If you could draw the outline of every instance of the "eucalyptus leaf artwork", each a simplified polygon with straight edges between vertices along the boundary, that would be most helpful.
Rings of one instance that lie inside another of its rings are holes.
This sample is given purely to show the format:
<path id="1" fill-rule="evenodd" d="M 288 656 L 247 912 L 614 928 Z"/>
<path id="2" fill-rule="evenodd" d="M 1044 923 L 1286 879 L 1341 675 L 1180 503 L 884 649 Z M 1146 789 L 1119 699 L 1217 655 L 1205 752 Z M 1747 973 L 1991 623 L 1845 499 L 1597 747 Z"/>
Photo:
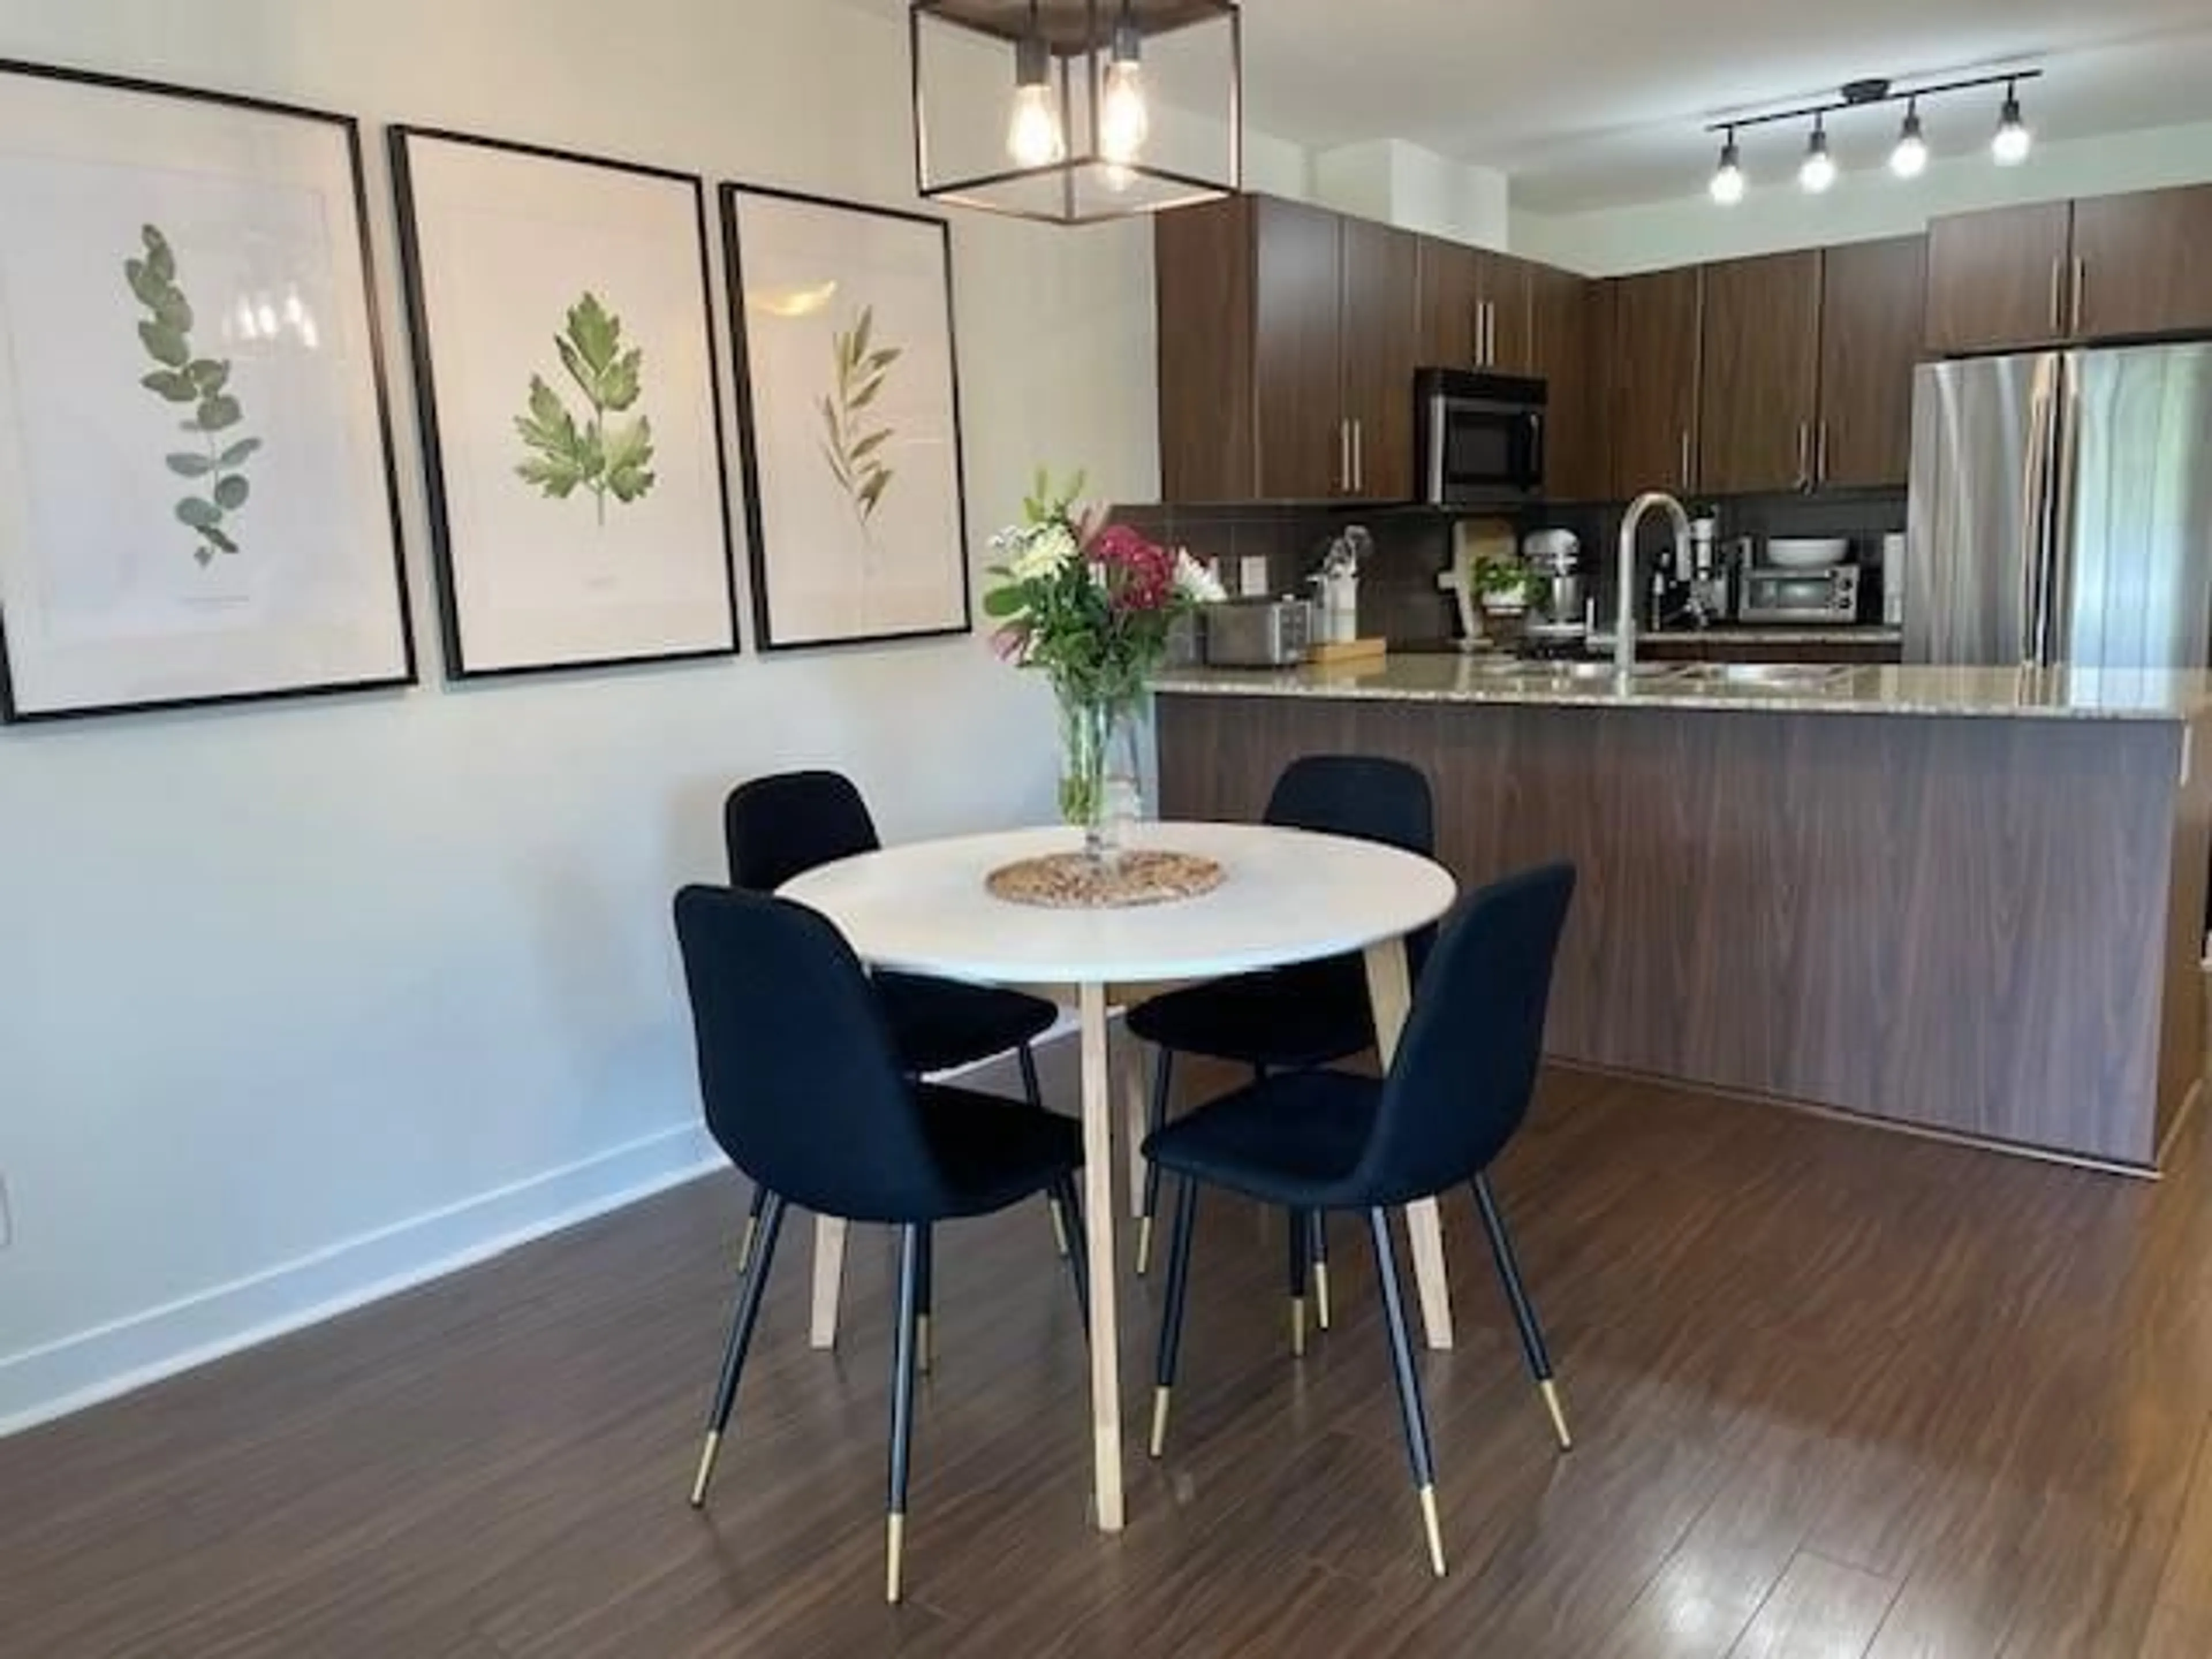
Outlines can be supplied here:
<path id="1" fill-rule="evenodd" d="M 252 491 L 242 467 L 263 446 L 257 437 L 232 435 L 245 416 L 231 386 L 232 362 L 194 355 L 191 340 L 196 313 L 179 285 L 175 252 L 162 230 L 149 222 L 142 228 L 143 256 L 125 259 L 125 277 L 132 295 L 149 314 L 137 325 L 140 340 L 155 366 L 139 384 L 168 404 L 193 411 L 179 429 L 203 440 L 202 449 L 173 451 L 165 459 L 169 471 L 198 488 L 175 502 L 174 517 L 198 537 L 192 556 L 204 569 L 218 554 L 236 555 L 240 550 L 228 521 L 248 502 Z"/>
<path id="2" fill-rule="evenodd" d="M 902 354 L 902 348 L 880 343 L 875 337 L 873 307 L 861 307 L 852 326 L 833 332 L 833 390 L 817 404 L 826 433 L 822 446 L 823 457 L 848 500 L 865 538 L 895 474 L 883 459 L 882 450 L 895 434 L 892 428 L 878 424 L 868 412 L 884 392 L 889 372 Z"/>
<path id="3" fill-rule="evenodd" d="M 589 413 L 580 422 L 543 375 L 532 375 L 527 410 L 514 423 L 529 454 L 515 469 L 516 475 L 551 500 L 566 501 L 580 487 L 593 496 L 597 523 L 605 527 L 610 495 L 619 504 L 633 503 L 650 492 L 657 479 L 650 466 L 654 453 L 649 417 L 616 419 L 634 409 L 642 395 L 642 349 L 623 347 L 623 323 L 588 289 L 565 315 L 565 331 L 554 338 L 562 368 L 588 404 Z"/>

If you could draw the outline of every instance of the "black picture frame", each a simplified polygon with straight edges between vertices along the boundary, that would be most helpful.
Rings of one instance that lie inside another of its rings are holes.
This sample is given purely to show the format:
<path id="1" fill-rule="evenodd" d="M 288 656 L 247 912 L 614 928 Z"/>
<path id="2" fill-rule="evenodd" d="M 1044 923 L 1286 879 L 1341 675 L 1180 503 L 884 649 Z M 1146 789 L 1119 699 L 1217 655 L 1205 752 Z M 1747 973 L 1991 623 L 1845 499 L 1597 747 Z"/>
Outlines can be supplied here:
<path id="1" fill-rule="evenodd" d="M 397 466 L 392 441 L 390 383 L 383 344 L 378 281 L 368 223 L 368 200 L 359 119 L 343 112 L 188 84 L 0 57 L 0 82 L 16 77 L 193 105 L 202 105 L 334 127 L 343 138 L 349 177 L 354 245 L 360 261 L 364 309 L 361 322 L 373 398 L 392 561 L 401 667 L 397 673 L 240 690 L 51 708 L 23 707 L 11 665 L 8 604 L 0 594 L 0 725 L 32 725 L 406 690 L 420 683 Z"/>
<path id="2" fill-rule="evenodd" d="M 717 190 L 724 250 L 725 297 L 732 356 L 755 641 L 763 654 L 838 649 L 969 635 L 975 631 L 974 581 L 969 545 L 969 520 L 965 491 L 965 458 L 951 228 L 941 216 L 800 191 L 723 180 Z M 907 222 L 932 228 L 939 240 L 945 295 L 946 352 L 950 377 L 950 418 L 956 527 L 959 546 L 960 622 L 939 627 L 799 639 L 778 639 L 774 625 L 768 568 L 770 554 L 764 526 L 763 478 L 757 433 L 757 416 L 744 295 L 744 261 L 738 227 L 738 201 L 748 197 Z"/>
<path id="3" fill-rule="evenodd" d="M 727 437 L 714 318 L 714 293 L 705 179 L 698 173 L 530 143 L 422 125 L 396 124 L 386 134 L 398 222 L 403 297 L 423 453 L 433 561 L 437 577 L 441 635 L 448 682 L 489 681 L 525 676 L 732 658 L 743 653 L 726 459 Z M 468 661 L 456 580 L 455 553 L 447 475 L 447 445 L 441 424 L 431 324 L 422 263 L 422 228 L 416 210 L 409 143 L 417 141 L 459 145 L 563 165 L 584 167 L 689 186 L 694 199 L 714 472 L 720 502 L 720 562 L 729 632 L 727 646 L 611 654 L 521 664 L 472 666 Z"/>

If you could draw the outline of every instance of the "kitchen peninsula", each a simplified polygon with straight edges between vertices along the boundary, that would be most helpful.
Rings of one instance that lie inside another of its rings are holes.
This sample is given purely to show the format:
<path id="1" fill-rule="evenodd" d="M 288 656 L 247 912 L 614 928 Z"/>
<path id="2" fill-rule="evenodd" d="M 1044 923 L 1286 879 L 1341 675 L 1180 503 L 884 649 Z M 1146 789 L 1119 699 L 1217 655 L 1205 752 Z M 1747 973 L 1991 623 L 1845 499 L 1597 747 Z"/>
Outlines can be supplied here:
<path id="1" fill-rule="evenodd" d="M 2200 973 L 2212 799 L 2198 757 L 2212 713 L 2212 676 L 2188 673 L 1876 667 L 1770 669 L 1715 664 L 1615 673 L 1413 656 L 1357 669 L 1171 672 L 1157 686 L 1161 805 L 1169 817 L 1255 817 L 1283 764 L 1312 751 L 1389 754 L 1423 767 L 1437 787 L 1440 855 L 1467 884 L 1559 856 L 1576 861 L 1582 882 L 1559 967 L 1547 1042 L 1553 1059 L 1777 1098 L 2021 1150 L 2148 1172 L 2200 1087 L 2205 1032 Z"/>

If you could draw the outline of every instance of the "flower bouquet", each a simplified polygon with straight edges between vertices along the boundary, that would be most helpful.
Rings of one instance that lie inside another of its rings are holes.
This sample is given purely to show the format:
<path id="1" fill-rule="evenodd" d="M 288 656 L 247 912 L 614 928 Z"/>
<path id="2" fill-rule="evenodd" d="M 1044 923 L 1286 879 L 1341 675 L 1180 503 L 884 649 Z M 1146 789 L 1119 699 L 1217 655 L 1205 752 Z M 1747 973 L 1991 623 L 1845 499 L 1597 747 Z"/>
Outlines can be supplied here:
<path id="1" fill-rule="evenodd" d="M 1124 524 L 1098 522 L 1099 514 L 1077 505 L 1085 483 L 1081 472 L 1058 489 L 1041 469 L 1019 525 L 1000 531 L 989 544 L 1001 561 L 988 569 L 996 582 L 984 594 L 984 613 L 1000 624 L 992 642 L 1002 658 L 1048 676 L 1060 707 L 1063 752 L 1060 805 L 1064 820 L 1085 830 L 1085 851 L 1097 861 L 1117 855 L 1120 825 L 1136 816 L 1137 769 L 1134 728 L 1150 678 L 1165 654 L 1171 625 L 1198 605 L 1225 597 L 1218 579 L 1184 552 L 1171 554 Z"/>

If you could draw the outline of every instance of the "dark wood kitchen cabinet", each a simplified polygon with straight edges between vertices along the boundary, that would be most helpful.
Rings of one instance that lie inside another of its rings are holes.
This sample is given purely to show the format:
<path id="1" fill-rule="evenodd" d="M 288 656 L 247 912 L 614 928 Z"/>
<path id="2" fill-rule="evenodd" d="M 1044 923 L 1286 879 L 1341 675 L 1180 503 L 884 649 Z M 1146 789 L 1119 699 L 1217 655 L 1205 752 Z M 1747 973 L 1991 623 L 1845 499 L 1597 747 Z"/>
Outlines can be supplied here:
<path id="1" fill-rule="evenodd" d="M 1698 267 L 1687 267 L 1610 280 L 1613 319 L 1608 375 L 1613 495 L 1625 499 L 1648 489 L 1686 490 L 1695 485 L 1698 432 L 1702 273 Z"/>
<path id="2" fill-rule="evenodd" d="M 1412 375 L 1421 353 L 1418 240 L 1412 234 L 1291 202 L 1249 195 L 1161 214 L 1154 222 L 1162 494 L 1175 502 L 1408 498 L 1412 492 Z"/>
<path id="3" fill-rule="evenodd" d="M 2074 203 L 2068 333 L 2080 337 L 2094 338 L 2212 330 L 2212 184 L 2084 199 Z"/>
<path id="4" fill-rule="evenodd" d="M 1928 242 L 1924 344 L 1929 352 L 1940 355 L 2012 349 L 2043 344 L 2066 334 L 2069 264 L 2074 205 L 2061 201 L 1941 217 L 1931 222 Z"/>
<path id="5" fill-rule="evenodd" d="M 1423 364 L 1518 375 L 1535 373 L 1533 307 L 1534 282 L 1543 268 L 1521 259 L 1431 236 L 1419 237 L 1421 351 Z"/>
<path id="6" fill-rule="evenodd" d="M 1717 262 L 1705 267 L 1697 474 L 1698 488 L 1717 494 L 1769 493 L 1810 488 L 1814 482 L 1820 362 L 1821 258 L 1817 250 Z"/>
<path id="7" fill-rule="evenodd" d="M 1926 238 L 1916 235 L 1832 246 L 1824 252 L 1820 320 L 1820 401 L 1814 450 L 1814 482 L 1821 488 L 1904 486 L 1910 473 L 1912 376 L 1919 356 L 1926 274 Z"/>
<path id="8" fill-rule="evenodd" d="M 1545 493 L 1550 499 L 1564 501 L 1603 500 L 1611 491 L 1607 344 L 1613 335 L 1613 286 L 1555 268 L 1538 266 L 1532 270 L 1532 372 L 1546 381 L 1547 399 L 1544 465 Z"/>

